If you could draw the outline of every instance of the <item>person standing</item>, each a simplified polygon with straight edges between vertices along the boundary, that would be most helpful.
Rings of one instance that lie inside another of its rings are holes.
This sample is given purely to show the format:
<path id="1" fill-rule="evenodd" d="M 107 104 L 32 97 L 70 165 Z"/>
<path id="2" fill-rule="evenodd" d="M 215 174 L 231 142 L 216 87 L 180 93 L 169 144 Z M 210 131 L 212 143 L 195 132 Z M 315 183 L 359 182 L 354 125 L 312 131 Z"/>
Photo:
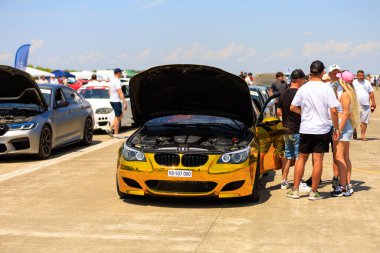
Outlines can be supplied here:
<path id="1" fill-rule="evenodd" d="M 118 137 L 119 135 L 119 128 L 123 115 L 123 110 L 125 111 L 127 108 L 127 104 L 122 91 L 120 78 L 122 74 L 122 72 L 120 68 L 115 68 L 114 71 L 114 75 L 115 76 L 110 79 L 109 86 L 110 102 L 115 114 L 113 125 L 108 127 L 110 128 L 107 131 L 108 134 L 113 137 Z M 114 133 L 112 136 L 112 127 L 114 129 Z"/>
<path id="2" fill-rule="evenodd" d="M 58 80 L 56 79 L 54 74 L 53 73 L 50 77 L 50 79 L 49 83 L 54 84 L 58 84 Z"/>
<path id="3" fill-rule="evenodd" d="M 248 73 L 248 75 L 245 79 L 246 82 L 248 86 L 253 85 L 253 79 L 254 81 L 253 74 L 252 73 Z"/>
<path id="4" fill-rule="evenodd" d="M 284 135 L 285 149 L 285 155 L 282 162 L 282 178 L 281 189 L 288 189 L 289 185 L 287 179 L 290 167 L 292 163 L 296 163 L 298 159 L 299 151 L 299 140 L 300 136 L 299 132 L 301 120 L 300 114 L 290 111 L 291 102 L 295 96 L 297 91 L 305 82 L 305 76 L 304 72 L 300 69 L 296 69 L 290 74 L 291 82 L 290 87 L 283 92 L 280 97 L 278 105 L 277 114 L 278 116 L 282 116 L 282 120 L 283 126 L 289 131 Z M 311 188 L 307 186 L 307 184 L 302 182 L 299 187 L 300 191 L 309 192 Z"/>
<path id="5" fill-rule="evenodd" d="M 96 74 L 92 74 L 91 76 L 91 80 L 85 85 L 83 87 L 89 86 L 100 85 L 100 83 L 97 79 L 97 75 Z"/>
<path id="6" fill-rule="evenodd" d="M 370 114 L 372 112 L 376 109 L 376 105 L 373 88 L 371 84 L 368 80 L 365 80 L 365 75 L 363 70 L 358 70 L 357 73 L 357 79 L 353 83 L 361 109 L 360 112 L 361 125 L 360 123 L 361 131 L 361 138 L 363 141 L 367 141 L 366 134 L 367 126 L 369 122 Z"/>
<path id="7" fill-rule="evenodd" d="M 352 165 L 349 156 L 349 149 L 350 141 L 353 136 L 353 130 L 359 122 L 359 107 L 355 91 L 352 85 L 352 81 L 354 80 L 354 74 L 348 71 L 343 71 L 342 73 L 338 73 L 336 77 L 340 78 L 339 83 L 340 88 L 337 93 L 341 106 L 338 107 L 339 127 L 339 131 L 340 135 L 337 141 L 336 148 L 336 160 L 339 170 L 340 185 L 337 185 L 331 194 L 335 197 L 344 196 L 350 196 L 353 191 L 351 186 L 350 188 L 350 184 Z"/>
<path id="8" fill-rule="evenodd" d="M 300 135 L 299 158 L 295 166 L 294 173 L 294 187 L 287 193 L 287 197 L 295 199 L 299 199 L 299 187 L 309 155 L 312 154 L 313 163 L 312 178 L 312 188 L 309 195 L 309 200 L 318 200 L 323 198 L 317 190 L 321 177 L 323 166 L 323 155 L 329 151 L 331 128 L 330 118 L 328 112 L 330 110 L 331 117 L 335 130 L 333 134 L 334 141 L 338 138 L 338 121 L 337 108 L 340 104 L 335 95 L 333 90 L 322 82 L 322 77 L 324 73 L 325 66 L 322 62 L 317 60 L 311 63 L 310 68 L 310 78 L 308 82 L 298 89 L 290 107 L 291 111 L 301 114 Z"/>
<path id="9" fill-rule="evenodd" d="M 279 94 L 281 95 L 283 92 L 288 86 L 288 84 L 286 83 L 284 74 L 281 72 L 277 72 L 276 75 L 276 80 L 271 86 L 271 88 L 272 94 L 270 95 Z M 276 99 L 275 102 L 275 110 L 277 110 L 278 106 L 278 99 Z"/>

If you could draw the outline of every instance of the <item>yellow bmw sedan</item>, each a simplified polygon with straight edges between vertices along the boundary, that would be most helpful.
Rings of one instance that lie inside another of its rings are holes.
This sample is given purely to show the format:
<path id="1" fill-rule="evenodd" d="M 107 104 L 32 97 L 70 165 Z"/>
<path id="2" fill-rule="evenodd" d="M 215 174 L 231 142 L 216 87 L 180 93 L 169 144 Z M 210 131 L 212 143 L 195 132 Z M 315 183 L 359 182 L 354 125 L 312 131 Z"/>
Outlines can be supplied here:
<path id="1" fill-rule="evenodd" d="M 247 84 L 240 77 L 213 67 L 198 65 L 165 65 L 149 69 L 133 77 L 130 81 L 131 107 L 134 121 L 140 126 L 120 147 L 117 164 L 116 182 L 119 198 L 126 198 L 130 195 L 144 195 L 182 197 L 216 197 L 220 198 L 245 197 L 253 201 L 258 201 L 260 194 L 259 142 L 256 132 L 258 113 L 253 104 Z M 272 159 L 267 159 L 265 170 L 274 169 Z"/>

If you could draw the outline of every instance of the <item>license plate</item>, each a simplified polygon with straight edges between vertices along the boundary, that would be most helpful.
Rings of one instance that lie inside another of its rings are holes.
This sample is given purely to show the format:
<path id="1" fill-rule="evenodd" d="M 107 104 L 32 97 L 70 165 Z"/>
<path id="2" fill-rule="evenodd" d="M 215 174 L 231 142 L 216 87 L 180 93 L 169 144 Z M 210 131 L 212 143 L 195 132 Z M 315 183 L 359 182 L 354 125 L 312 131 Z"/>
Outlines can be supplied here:
<path id="1" fill-rule="evenodd" d="M 192 176 L 192 171 L 186 170 L 168 170 L 168 176 L 171 177 L 182 177 L 191 178 Z"/>

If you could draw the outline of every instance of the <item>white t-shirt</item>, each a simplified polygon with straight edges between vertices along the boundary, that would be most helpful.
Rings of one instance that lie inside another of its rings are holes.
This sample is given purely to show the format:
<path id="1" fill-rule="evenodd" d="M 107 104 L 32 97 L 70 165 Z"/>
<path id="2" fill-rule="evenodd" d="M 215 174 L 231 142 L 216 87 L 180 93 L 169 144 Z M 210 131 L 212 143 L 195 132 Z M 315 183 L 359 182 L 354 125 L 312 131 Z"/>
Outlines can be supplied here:
<path id="1" fill-rule="evenodd" d="M 252 81 L 248 75 L 245 79 L 246 83 L 249 85 L 253 85 L 253 79 Z"/>
<path id="2" fill-rule="evenodd" d="M 369 93 L 374 91 L 372 86 L 368 80 L 365 80 L 361 82 L 357 81 L 359 80 L 354 80 L 353 85 L 355 89 L 358 100 L 360 104 L 361 105 L 365 105 L 369 106 L 370 104 L 370 100 Z"/>
<path id="3" fill-rule="evenodd" d="M 297 92 L 292 102 L 292 105 L 301 107 L 301 118 L 300 133 L 305 134 L 325 134 L 329 132 L 331 128 L 331 123 L 329 113 L 330 108 L 338 107 L 340 104 L 335 95 L 334 91 L 327 85 L 322 82 L 316 81 L 309 81 L 309 82 L 300 87 Z"/>
<path id="4" fill-rule="evenodd" d="M 117 91 L 117 89 L 121 88 L 121 82 L 118 78 L 114 77 L 113 76 L 110 80 L 109 84 L 110 102 L 121 102 L 121 100 Z"/>

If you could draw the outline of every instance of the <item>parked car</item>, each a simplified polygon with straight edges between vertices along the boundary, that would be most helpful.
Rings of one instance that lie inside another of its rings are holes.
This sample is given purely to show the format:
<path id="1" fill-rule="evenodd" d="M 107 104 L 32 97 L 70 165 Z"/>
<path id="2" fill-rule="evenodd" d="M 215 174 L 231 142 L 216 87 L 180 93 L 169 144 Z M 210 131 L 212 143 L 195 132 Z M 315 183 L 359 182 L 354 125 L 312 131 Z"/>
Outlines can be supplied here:
<path id="1" fill-rule="evenodd" d="M 86 79 L 78 79 L 75 83 L 71 84 L 69 84 L 69 87 L 75 90 L 77 90 L 90 81 Z"/>
<path id="2" fill-rule="evenodd" d="M 90 104 L 71 88 L 65 86 L 54 84 L 44 84 L 38 85 L 28 73 L 8 66 L 0 65 L 0 155 L 9 154 L 33 154 L 42 159 L 48 158 L 51 154 L 52 149 L 61 146 L 76 142 L 80 142 L 85 145 L 89 145 L 92 143 L 93 131 L 93 113 Z"/>
<path id="3" fill-rule="evenodd" d="M 109 125 L 112 125 L 115 117 L 113 109 L 111 106 L 109 96 L 109 86 L 104 84 L 97 85 L 87 85 L 83 87 L 78 90 L 83 97 L 90 103 L 94 114 L 95 123 L 94 124 L 94 129 L 98 129 L 107 130 Z M 134 122 L 132 117 L 129 94 L 129 86 L 122 83 L 122 90 L 125 98 L 127 102 L 127 110 L 123 112 L 123 117 L 119 127 L 131 126 Z"/>
<path id="4" fill-rule="evenodd" d="M 213 67 L 198 65 L 166 65 L 149 69 L 133 77 L 130 81 L 131 102 L 133 118 L 140 127 L 123 143 L 118 152 L 116 179 L 117 192 L 120 198 L 126 198 L 130 195 L 146 195 L 180 197 L 216 197 L 220 198 L 245 197 L 256 202 L 260 195 L 260 174 L 274 169 L 273 158 L 266 155 L 265 169 L 260 172 L 259 159 L 259 141 L 256 132 L 261 129 L 261 135 L 269 129 L 267 133 L 272 134 L 272 120 L 263 121 L 264 115 L 257 115 L 257 110 L 251 99 L 250 92 L 244 80 L 237 76 Z"/>

